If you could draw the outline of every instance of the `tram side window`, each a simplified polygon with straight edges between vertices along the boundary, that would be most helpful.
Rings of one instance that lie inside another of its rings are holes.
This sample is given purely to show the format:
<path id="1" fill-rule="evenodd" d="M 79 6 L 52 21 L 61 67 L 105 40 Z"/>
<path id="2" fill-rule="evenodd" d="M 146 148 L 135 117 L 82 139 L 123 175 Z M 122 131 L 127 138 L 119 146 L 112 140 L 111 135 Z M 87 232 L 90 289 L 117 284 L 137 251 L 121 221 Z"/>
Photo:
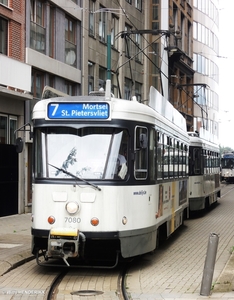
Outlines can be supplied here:
<path id="1" fill-rule="evenodd" d="M 157 179 L 162 179 L 163 165 L 163 135 L 158 132 L 157 133 Z"/>
<path id="2" fill-rule="evenodd" d="M 43 163 L 42 165 L 43 160 L 40 158 L 43 156 L 42 151 L 43 153 L 42 140 L 44 143 L 45 137 L 45 136 L 41 131 L 37 130 L 36 133 L 34 146 L 35 152 L 35 160 L 36 158 L 35 164 L 34 175 L 37 177 L 43 177 L 45 176 L 45 172 L 43 172 Z"/>
<path id="3" fill-rule="evenodd" d="M 202 165 L 202 160 L 203 156 L 201 154 L 201 149 L 197 148 L 194 148 L 193 151 L 193 156 L 192 160 L 194 161 L 194 174 L 198 175 L 201 174 L 202 174 L 202 168 L 201 163 Z"/>
<path id="4" fill-rule="evenodd" d="M 185 152 L 186 150 L 185 156 L 186 154 L 186 177 L 189 173 L 189 155 L 188 146 L 186 144 Z"/>
<path id="5" fill-rule="evenodd" d="M 211 152 L 211 173 L 214 173 L 215 169 L 215 157 L 214 152 Z"/>
<path id="6" fill-rule="evenodd" d="M 179 143 L 177 140 L 175 143 L 174 158 L 174 175 L 175 177 L 179 177 L 179 164 L 180 158 Z"/>
<path id="7" fill-rule="evenodd" d="M 136 127 L 135 132 L 135 154 L 136 152 L 135 161 L 135 178 L 138 179 L 146 179 L 148 174 L 148 154 L 147 156 L 148 150 L 148 132 L 147 128 L 143 127 Z"/>
<path id="8" fill-rule="evenodd" d="M 188 163 L 187 154 L 187 146 L 183 144 L 181 144 L 182 164 L 182 175 L 183 177 L 187 175 L 187 161 Z"/>
<path id="9" fill-rule="evenodd" d="M 170 146 L 169 155 L 169 177 L 172 177 L 170 178 L 174 177 L 174 139 L 170 138 L 169 141 Z"/>
<path id="10" fill-rule="evenodd" d="M 209 155 L 207 150 L 205 150 L 203 151 L 204 155 L 203 158 L 204 156 L 204 174 L 208 174 L 209 172 Z"/>
<path id="11" fill-rule="evenodd" d="M 221 165 L 219 153 L 216 153 L 217 158 L 216 159 L 216 169 L 217 167 L 220 172 L 220 163 Z"/>
<path id="12" fill-rule="evenodd" d="M 169 159 L 169 153 L 170 149 L 168 145 L 169 143 L 169 138 L 165 135 L 164 134 L 163 156 L 163 176 L 164 178 L 168 178 L 168 173 L 169 161 L 170 157 Z"/>
<path id="13" fill-rule="evenodd" d="M 179 143 L 179 148 L 178 146 L 179 150 L 179 176 L 181 177 L 183 174 L 183 144 Z"/>
<path id="14" fill-rule="evenodd" d="M 171 157 L 171 163 L 170 167 L 172 171 L 172 176 L 174 177 L 178 177 L 178 170 L 177 166 L 178 154 L 177 156 L 178 150 L 176 148 L 176 140 L 174 139 L 172 140 Z"/>
<path id="15" fill-rule="evenodd" d="M 154 129 L 153 128 L 150 130 L 149 141 L 149 172 L 150 180 L 155 181 L 156 177 L 156 133 Z"/>

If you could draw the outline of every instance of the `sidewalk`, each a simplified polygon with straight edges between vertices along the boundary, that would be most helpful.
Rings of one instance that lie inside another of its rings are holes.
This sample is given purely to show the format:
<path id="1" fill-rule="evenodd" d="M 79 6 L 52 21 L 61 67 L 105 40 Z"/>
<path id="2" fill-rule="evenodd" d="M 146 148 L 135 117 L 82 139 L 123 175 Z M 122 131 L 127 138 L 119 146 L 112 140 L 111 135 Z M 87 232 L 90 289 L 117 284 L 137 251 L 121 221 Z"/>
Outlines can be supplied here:
<path id="1" fill-rule="evenodd" d="M 4 273 L 22 263 L 30 259 L 34 256 L 31 253 L 31 213 L 28 214 L 14 215 L 0 218 L 0 275 L 4 274 Z"/>

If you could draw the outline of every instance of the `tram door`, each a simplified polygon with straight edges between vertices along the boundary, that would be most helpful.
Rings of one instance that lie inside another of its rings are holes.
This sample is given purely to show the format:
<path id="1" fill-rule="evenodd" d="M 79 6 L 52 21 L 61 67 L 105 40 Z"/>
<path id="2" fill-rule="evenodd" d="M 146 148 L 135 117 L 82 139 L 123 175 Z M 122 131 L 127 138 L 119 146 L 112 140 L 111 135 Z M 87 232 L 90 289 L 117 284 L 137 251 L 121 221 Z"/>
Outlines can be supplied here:
<path id="1" fill-rule="evenodd" d="M 18 153 L 17 153 L 14 145 L 4 144 L 0 144 L 0 192 L 1 196 L 0 197 L 0 217 L 9 215 L 18 214 Z"/>

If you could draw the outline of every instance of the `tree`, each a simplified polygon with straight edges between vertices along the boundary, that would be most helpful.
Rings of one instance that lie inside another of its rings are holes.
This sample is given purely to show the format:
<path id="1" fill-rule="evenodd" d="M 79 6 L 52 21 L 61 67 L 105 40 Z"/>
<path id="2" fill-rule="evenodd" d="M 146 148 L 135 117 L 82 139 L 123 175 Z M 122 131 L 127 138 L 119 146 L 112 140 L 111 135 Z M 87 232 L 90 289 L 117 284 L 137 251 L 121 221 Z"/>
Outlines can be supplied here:
<path id="1" fill-rule="evenodd" d="M 220 151 L 220 155 L 224 155 L 222 154 L 227 153 L 234 152 L 234 150 L 230 147 L 227 146 L 223 147 L 220 145 L 219 144 Z"/>

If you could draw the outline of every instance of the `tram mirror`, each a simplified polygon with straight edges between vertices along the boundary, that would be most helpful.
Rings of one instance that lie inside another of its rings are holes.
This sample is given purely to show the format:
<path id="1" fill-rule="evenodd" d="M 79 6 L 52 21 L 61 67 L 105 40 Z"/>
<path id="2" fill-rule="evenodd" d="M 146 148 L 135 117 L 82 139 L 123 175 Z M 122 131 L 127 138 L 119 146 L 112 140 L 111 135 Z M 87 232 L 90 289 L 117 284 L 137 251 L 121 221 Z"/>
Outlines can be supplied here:
<path id="1" fill-rule="evenodd" d="M 143 133 L 141 134 L 140 135 L 140 148 L 143 149 L 147 148 L 147 135 Z"/>
<path id="2" fill-rule="evenodd" d="M 23 150 L 24 143 L 21 137 L 18 137 L 16 140 L 16 151 L 17 153 L 21 153 Z"/>

